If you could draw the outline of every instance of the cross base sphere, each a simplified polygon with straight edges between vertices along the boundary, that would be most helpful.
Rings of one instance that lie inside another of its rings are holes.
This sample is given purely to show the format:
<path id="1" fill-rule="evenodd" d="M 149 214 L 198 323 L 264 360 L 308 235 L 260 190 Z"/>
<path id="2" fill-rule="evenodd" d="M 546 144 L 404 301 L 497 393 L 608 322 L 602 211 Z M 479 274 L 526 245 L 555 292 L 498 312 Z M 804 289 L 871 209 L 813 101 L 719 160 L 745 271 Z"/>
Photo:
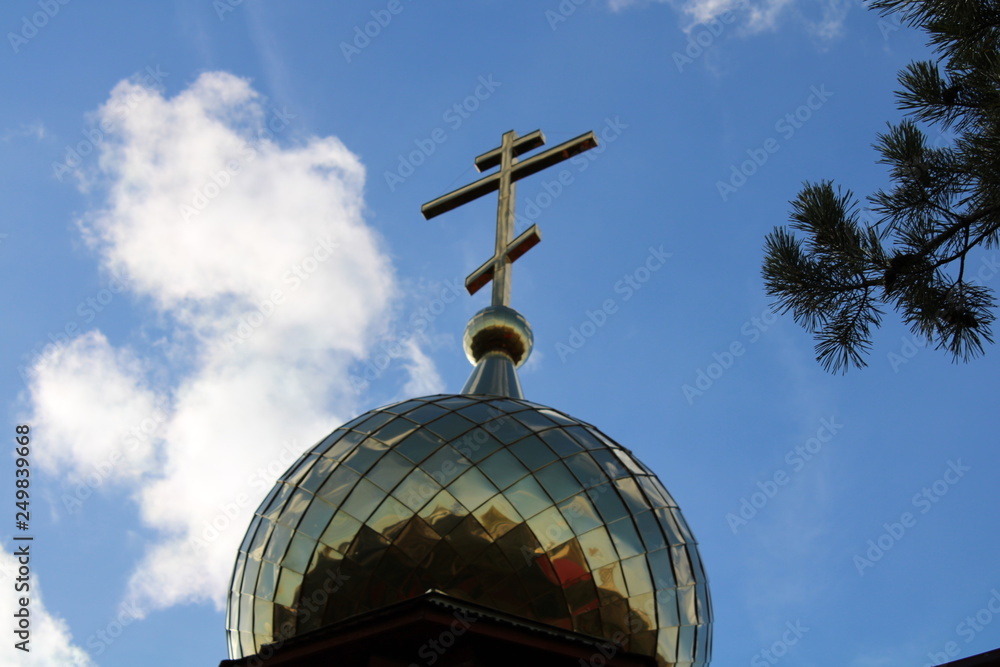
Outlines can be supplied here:
<path id="1" fill-rule="evenodd" d="M 530 354 L 533 343 L 533 335 L 530 326 L 524 316 L 515 310 L 506 306 L 489 306 L 474 315 L 467 326 L 463 340 L 463 346 L 468 359 L 475 366 L 488 352 L 500 351 L 510 357 L 516 367 L 521 367 Z"/>

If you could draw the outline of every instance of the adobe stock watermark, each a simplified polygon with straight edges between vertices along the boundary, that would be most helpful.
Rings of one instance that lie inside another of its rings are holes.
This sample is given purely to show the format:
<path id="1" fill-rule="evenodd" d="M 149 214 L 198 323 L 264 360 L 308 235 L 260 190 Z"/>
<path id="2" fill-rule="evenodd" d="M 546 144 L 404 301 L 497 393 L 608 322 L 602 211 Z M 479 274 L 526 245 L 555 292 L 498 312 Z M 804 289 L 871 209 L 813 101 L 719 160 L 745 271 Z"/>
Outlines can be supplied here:
<path id="1" fill-rule="evenodd" d="M 574 537 L 575 533 L 568 522 L 561 524 L 554 522 L 546 524 L 541 535 L 552 544 L 559 545 Z M 584 485 L 586 491 L 581 491 L 579 496 L 588 497 L 592 500 L 609 492 L 615 488 L 614 482 L 608 483 L 609 479 L 605 476 L 593 476 L 588 479 Z M 586 519 L 589 515 L 588 510 L 581 506 L 575 503 L 558 508 L 564 519 Z M 540 551 L 523 543 L 519 550 L 526 566 L 535 563 L 545 550 L 544 546 Z M 668 584 L 663 580 L 658 580 L 658 587 L 663 588 Z"/>
<path id="2" fill-rule="evenodd" d="M 143 618 L 145 614 L 134 603 L 126 601 L 121 606 L 120 610 L 106 624 L 88 637 L 87 646 L 93 657 L 99 657 L 122 635 L 126 628 L 134 622 Z"/>
<path id="3" fill-rule="evenodd" d="M 574 170 L 578 174 L 583 172 L 607 150 L 610 145 L 617 141 L 629 125 L 616 115 L 613 119 L 609 117 L 604 118 L 604 126 L 596 132 L 600 140 L 595 148 L 574 156 L 568 161 L 573 170 L 567 167 L 560 170 L 552 181 L 542 176 L 540 183 L 542 191 L 532 196 L 526 197 L 521 201 L 523 212 L 515 211 L 515 228 L 518 234 L 536 222 L 537 218 L 559 198 L 566 188 L 575 182 Z"/>
<path id="4" fill-rule="evenodd" d="M 234 180 L 241 171 L 258 156 L 262 142 L 274 140 L 277 134 L 285 130 L 297 116 L 284 109 L 271 109 L 271 115 L 266 123 L 251 140 L 242 142 L 239 156 L 226 161 L 222 167 L 207 175 L 202 184 L 195 188 L 191 200 L 180 205 L 179 212 L 181 219 L 186 222 L 193 217 L 201 214 Z"/>
<path id="5" fill-rule="evenodd" d="M 554 31 L 571 16 L 576 12 L 579 7 L 589 0 L 561 0 L 554 9 L 548 9 L 544 11 L 544 16 L 551 30 Z"/>
<path id="6" fill-rule="evenodd" d="M 683 384 L 681 390 L 689 405 L 693 405 L 696 398 L 703 396 L 726 372 L 734 366 L 738 358 L 743 356 L 747 350 L 747 346 L 756 343 L 778 320 L 777 315 L 769 308 L 765 308 L 759 315 L 752 317 L 743 323 L 740 328 L 740 333 L 746 340 L 746 344 L 740 339 L 734 340 L 721 352 L 713 353 L 711 362 L 704 367 L 696 369 L 694 384 Z"/>
<path id="7" fill-rule="evenodd" d="M 564 364 L 568 357 L 580 350 L 606 324 L 610 317 L 619 312 L 620 303 L 627 303 L 652 278 L 653 274 L 661 269 L 673 254 L 663 251 L 663 244 L 658 247 L 650 246 L 646 258 L 631 271 L 625 274 L 613 286 L 613 292 L 621 297 L 607 297 L 596 310 L 585 310 L 585 319 L 575 326 L 570 327 L 568 336 L 565 342 L 557 341 L 555 349 L 560 359 Z"/>
<path id="8" fill-rule="evenodd" d="M 409 487 L 405 496 L 401 495 L 399 499 L 410 507 L 421 507 L 462 472 L 463 468 L 451 460 L 444 460 L 438 469 L 424 471 L 436 482 L 437 487 L 427 483 L 423 483 Z M 487 408 L 490 420 L 466 433 L 461 439 L 451 444 L 464 458 L 472 460 L 473 456 L 488 440 L 489 434 L 496 434 L 509 420 L 509 415 L 491 406 Z"/>
<path id="9" fill-rule="evenodd" d="M 266 466 L 261 466 L 247 478 L 246 485 L 257 489 L 261 492 L 253 496 L 240 492 L 228 502 L 220 503 L 217 512 L 212 518 L 203 520 L 198 532 L 189 538 L 187 544 L 192 551 L 204 553 L 208 546 L 235 524 L 239 527 L 245 527 L 243 520 L 246 511 L 254 508 L 274 485 L 279 476 L 298 460 L 301 454 L 301 450 L 293 439 L 283 442 L 282 447 Z"/>
<path id="10" fill-rule="evenodd" d="M 424 665 L 430 666 L 436 664 L 441 657 L 464 635 L 479 618 L 472 615 L 468 610 L 455 610 L 452 614 L 454 619 L 448 627 L 440 632 L 437 636 L 429 639 L 418 648 L 417 653 L 422 662 L 418 663 L 411 663 L 408 667 L 420 667 Z"/>
<path id="11" fill-rule="evenodd" d="M 224 21 L 227 14 L 235 11 L 236 7 L 242 5 L 244 0 L 213 0 L 212 6 L 216 13 L 219 20 Z"/>
<path id="12" fill-rule="evenodd" d="M 1000 590 L 993 588 L 990 592 L 990 597 L 978 611 L 965 617 L 955 628 L 955 634 L 964 639 L 965 643 L 971 643 L 1000 613 Z M 930 662 L 925 663 L 923 667 L 934 667 L 944 663 L 953 661 L 961 652 L 958 643 L 954 641 L 948 641 L 940 651 L 928 652 L 927 656 Z"/>
<path id="13" fill-rule="evenodd" d="M 280 305 L 285 302 L 286 293 L 279 288 L 275 288 L 266 296 L 258 301 L 253 308 L 240 317 L 234 329 L 224 337 L 227 347 L 231 349 L 245 342 L 274 315 Z M 320 265 L 328 260 L 334 253 L 339 244 L 328 236 L 318 239 L 309 254 L 291 265 L 282 278 L 283 284 L 288 286 L 290 292 L 296 290 L 318 270 Z"/>
<path id="14" fill-rule="evenodd" d="M 68 511 L 75 514 L 80 512 L 85 501 L 107 481 L 128 452 L 132 452 L 141 444 L 154 438 L 168 418 L 167 406 L 161 405 L 155 408 L 153 413 L 134 424 L 121 439 L 121 447 L 112 452 L 102 461 L 94 465 L 89 473 L 81 477 L 79 482 L 72 487 L 72 492 L 64 492 L 61 497 L 63 507 Z"/>
<path id="15" fill-rule="evenodd" d="M 756 517 L 761 510 L 790 482 L 793 476 L 801 471 L 823 451 L 825 445 L 832 441 L 843 427 L 834 417 L 820 419 L 820 426 L 814 435 L 788 451 L 783 458 L 787 468 L 779 468 L 762 481 L 758 480 L 756 486 L 758 490 L 740 499 L 740 506 L 736 511 L 727 513 L 725 517 L 727 524 L 734 535 Z"/>
<path id="16" fill-rule="evenodd" d="M 297 605 L 298 609 L 295 620 L 286 620 L 280 627 L 276 628 L 272 636 L 274 641 L 263 645 L 257 653 L 247 659 L 246 663 L 247 667 L 261 667 L 268 664 L 276 651 L 288 640 L 297 636 L 296 623 L 301 627 L 315 614 L 322 614 L 331 595 L 338 591 L 351 577 L 339 570 L 333 571 L 327 571 L 321 584 L 314 586 L 308 596 L 304 595 L 298 601 Z"/>
<path id="17" fill-rule="evenodd" d="M 785 622 L 785 629 L 780 638 L 774 642 L 768 647 L 761 650 L 752 656 L 750 661 L 751 667 L 765 667 L 776 664 L 789 653 L 792 649 L 810 629 L 802 624 L 801 620 L 797 619 L 794 623 L 790 621 Z"/>
<path id="18" fill-rule="evenodd" d="M 919 351 L 927 347 L 929 341 L 921 336 L 911 335 L 902 337 L 899 349 L 886 355 L 887 362 L 895 373 L 899 373 L 900 368 L 908 363 L 917 355 Z M 977 283 L 984 285 L 992 280 L 1000 271 L 1000 263 L 996 254 L 984 258 L 969 282 Z"/>
<path id="19" fill-rule="evenodd" d="M 716 41 L 736 19 L 735 11 L 748 9 L 750 0 L 739 0 L 735 7 L 724 12 L 702 23 L 697 24 L 685 30 L 687 37 L 687 44 L 683 51 L 673 51 L 672 58 L 679 73 L 683 73 L 684 67 L 692 64 L 701 57 L 714 45 Z"/>
<path id="20" fill-rule="evenodd" d="M 619 629 L 614 631 L 608 641 L 595 641 L 596 649 L 587 659 L 581 658 L 578 662 L 579 667 L 604 667 L 621 651 L 625 651 L 630 635 L 639 632 L 649 630 L 651 626 L 648 618 L 654 617 L 654 609 L 647 609 L 648 617 L 634 609 L 630 608 L 627 615 L 627 624 L 628 632 Z M 647 607 L 655 606 L 655 602 L 650 602 Z"/>
<path id="21" fill-rule="evenodd" d="M 364 391 L 374 381 L 381 377 L 393 362 L 406 355 L 406 345 L 425 331 L 437 318 L 443 314 L 449 305 L 456 302 L 467 291 L 459 279 L 445 279 L 436 296 L 410 316 L 407 326 L 398 334 L 390 338 L 381 340 L 377 345 L 378 349 L 365 365 L 360 374 L 352 374 L 349 378 L 352 388 L 357 392 Z"/>
<path id="22" fill-rule="evenodd" d="M 730 175 L 728 179 L 717 181 L 716 187 L 721 199 L 725 202 L 742 187 L 769 161 L 770 157 L 780 150 L 782 144 L 773 136 L 766 139 L 760 148 L 747 149 L 748 159 L 730 166 Z M 792 111 L 785 114 L 775 121 L 774 129 L 785 142 L 791 140 L 795 135 L 834 94 L 823 84 L 819 86 L 812 85 L 804 102 Z"/>
<path id="23" fill-rule="evenodd" d="M 919 509 L 919 516 L 909 511 L 901 513 L 898 521 L 883 523 L 884 532 L 874 539 L 868 540 L 867 548 L 863 553 L 854 555 L 853 562 L 859 575 L 864 576 L 865 570 L 872 567 L 906 535 L 907 531 L 916 526 L 920 515 L 928 513 L 972 468 L 961 463 L 961 459 L 953 461 L 949 460 L 941 477 L 923 488 L 911 498 L 911 503 L 915 509 Z"/>
<path id="24" fill-rule="evenodd" d="M 55 359 L 55 355 L 75 338 L 83 333 L 82 325 L 90 324 L 111 305 L 116 296 L 124 292 L 128 287 L 130 278 L 125 271 L 120 272 L 111 272 L 107 286 L 81 300 L 74 311 L 79 318 L 70 318 L 59 328 L 46 334 L 45 338 L 36 341 L 28 352 L 22 353 L 21 358 L 25 361 L 17 366 L 17 372 L 26 385 L 30 383 L 30 370 L 43 368 L 48 362 Z"/>
<path id="25" fill-rule="evenodd" d="M 882 36 L 883 40 L 888 41 L 891 34 L 896 31 L 904 27 L 903 18 L 903 13 L 898 10 L 887 15 L 883 15 L 879 11 L 879 17 L 877 22 L 877 26 Z M 867 9 L 872 0 L 860 0 L 860 4 Z"/>
<path id="26" fill-rule="evenodd" d="M 413 175 L 419 167 L 426 163 L 427 159 L 436 152 L 437 147 L 445 143 L 450 136 L 443 127 L 436 127 L 428 133 L 428 137 L 414 139 L 415 149 L 405 154 L 399 154 L 396 170 L 384 172 L 385 181 L 391 192 Z M 478 77 L 476 86 L 471 94 L 447 107 L 440 117 L 452 132 L 457 131 L 480 107 L 503 83 L 493 80 L 493 74 Z"/>
<path id="27" fill-rule="evenodd" d="M 341 41 L 339 47 L 343 56 L 348 64 L 365 49 L 391 24 L 395 17 L 404 12 L 405 6 L 400 0 L 388 0 L 384 8 L 370 10 L 371 20 L 354 27 L 351 42 Z"/>
<path id="28" fill-rule="evenodd" d="M 65 147 L 63 161 L 52 163 L 53 175 L 61 182 L 67 174 L 70 174 L 83 163 L 83 158 L 91 154 L 111 135 L 118 131 L 121 124 L 140 102 L 150 96 L 169 74 L 157 66 L 146 66 L 142 73 L 134 76 L 133 81 L 139 84 L 123 99 L 117 100 L 114 108 L 110 110 L 110 114 L 104 114 L 96 127 L 85 127 L 80 130 L 84 139 Z"/>
<path id="29" fill-rule="evenodd" d="M 60 12 L 63 6 L 69 4 L 70 0 L 39 0 L 36 4 L 39 10 L 29 15 L 22 16 L 20 30 L 16 32 L 8 32 L 7 39 L 15 55 L 31 40 L 35 38 Z"/>

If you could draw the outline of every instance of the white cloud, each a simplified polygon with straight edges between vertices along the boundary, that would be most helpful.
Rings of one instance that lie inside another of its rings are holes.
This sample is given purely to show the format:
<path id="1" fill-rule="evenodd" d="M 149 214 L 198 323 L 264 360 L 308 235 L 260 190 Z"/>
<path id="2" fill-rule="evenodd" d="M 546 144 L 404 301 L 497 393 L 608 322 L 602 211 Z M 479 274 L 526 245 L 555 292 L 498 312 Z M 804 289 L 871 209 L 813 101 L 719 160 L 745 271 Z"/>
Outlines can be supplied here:
<path id="1" fill-rule="evenodd" d="M 863 5 L 864 0 L 818 0 L 819 10 L 822 16 L 818 21 L 803 17 L 795 0 L 655 0 L 659 2 L 669 4 L 681 13 L 686 20 L 685 31 L 689 32 L 697 26 L 711 22 L 730 12 L 735 12 L 735 22 L 745 33 L 754 34 L 777 29 L 782 18 L 789 14 L 793 14 L 806 25 L 811 33 L 822 39 L 831 39 L 840 35 L 849 7 L 853 4 Z M 639 4 L 639 0 L 609 0 L 609 6 L 614 12 Z"/>
<path id="2" fill-rule="evenodd" d="M 45 389 L 34 394 L 34 419 L 46 425 L 47 435 L 56 446 L 40 448 L 34 453 L 36 462 L 46 470 L 63 472 L 83 480 L 91 479 L 90 486 L 97 487 L 106 481 L 134 480 L 153 469 L 155 462 L 153 443 L 156 427 L 165 418 L 154 393 L 145 385 L 143 365 L 130 352 L 113 350 L 100 332 L 89 332 L 65 345 L 51 348 L 31 369 L 32 386 Z M 97 387 L 100 392 L 100 400 L 94 400 Z"/>
<path id="3" fill-rule="evenodd" d="M 422 396 L 434 394 L 443 391 L 444 383 L 438 374 L 431 358 L 427 356 L 413 340 L 407 340 L 403 345 L 407 356 L 409 360 L 406 364 L 406 370 L 409 376 L 402 393 L 402 397 Z"/>
<path id="4" fill-rule="evenodd" d="M 91 332 L 38 362 L 30 387 L 32 423 L 52 447 L 45 463 L 50 470 L 85 473 L 121 447 L 121 434 L 159 408 L 155 427 L 115 476 L 138 506 L 142 520 L 160 536 L 134 569 L 127 600 L 142 613 L 184 602 L 211 601 L 221 608 L 237 548 L 254 509 L 278 476 L 303 451 L 353 414 L 359 405 L 347 371 L 388 328 L 397 288 L 382 240 L 363 221 L 364 170 L 359 160 L 335 137 L 313 137 L 291 142 L 291 112 L 269 109 L 247 81 L 225 73 L 206 73 L 172 99 L 128 81 L 117 84 L 97 118 L 108 117 L 127 100 L 135 105 L 126 116 L 116 115 L 121 130 L 103 144 L 97 168 L 80 180 L 106 194 L 104 205 L 78 221 L 82 233 L 101 258 L 103 268 L 127 277 L 127 287 L 157 310 L 169 350 L 155 357 L 150 350 L 117 348 L 98 332 Z M 409 390 L 440 386 L 437 372 L 417 344 L 409 344 L 400 359 L 410 371 Z"/>
<path id="5" fill-rule="evenodd" d="M 4 647 L 4 664 L 12 666 L 49 667 L 92 667 L 94 663 L 86 652 L 74 643 L 65 621 L 47 611 L 40 593 L 38 575 L 33 573 L 29 582 L 31 590 L 17 594 L 13 589 L 14 578 L 18 576 L 19 563 L 13 553 L 16 548 L 4 543 L 0 555 L 0 582 L 6 593 L 0 597 L 0 614 L 5 619 L 15 619 L 14 614 L 20 611 L 19 600 L 22 594 L 28 597 L 29 629 L 28 653 L 9 646 Z M 22 641 L 21 637 L 12 636 L 12 643 Z"/>
<path id="6" fill-rule="evenodd" d="M 48 132 L 41 121 L 35 121 L 30 123 L 22 123 L 16 130 L 5 130 L 0 136 L 0 141 L 9 142 L 13 139 L 18 138 L 25 138 L 34 139 L 40 141 L 48 137 Z"/>

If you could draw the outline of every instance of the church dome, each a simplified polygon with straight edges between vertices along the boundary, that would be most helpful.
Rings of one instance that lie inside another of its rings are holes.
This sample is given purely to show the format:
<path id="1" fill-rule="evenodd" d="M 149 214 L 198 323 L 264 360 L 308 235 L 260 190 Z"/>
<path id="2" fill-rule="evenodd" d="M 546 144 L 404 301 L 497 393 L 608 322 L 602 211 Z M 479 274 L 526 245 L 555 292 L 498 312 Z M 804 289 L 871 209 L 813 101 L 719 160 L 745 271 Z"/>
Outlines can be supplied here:
<path id="1" fill-rule="evenodd" d="M 517 616 L 614 642 L 623 650 L 656 657 L 658 665 L 708 665 L 711 642 L 711 610 L 707 582 L 695 541 L 674 500 L 654 474 L 626 449 L 592 426 L 551 408 L 516 398 L 463 394 L 417 398 L 367 412 L 334 431 L 306 453 L 281 478 L 257 510 L 239 550 L 229 595 L 227 626 L 230 655 L 234 658 L 258 654 L 264 646 L 433 590 Z"/>

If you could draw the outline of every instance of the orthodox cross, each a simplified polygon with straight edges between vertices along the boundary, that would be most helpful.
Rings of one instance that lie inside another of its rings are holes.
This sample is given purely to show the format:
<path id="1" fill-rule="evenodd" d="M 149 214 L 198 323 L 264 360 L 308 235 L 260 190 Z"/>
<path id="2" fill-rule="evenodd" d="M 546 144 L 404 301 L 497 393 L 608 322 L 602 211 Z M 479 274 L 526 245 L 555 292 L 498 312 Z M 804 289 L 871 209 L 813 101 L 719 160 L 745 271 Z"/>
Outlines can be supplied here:
<path id="1" fill-rule="evenodd" d="M 516 160 L 520 155 L 545 144 L 544 134 L 538 130 L 519 138 L 514 130 L 503 133 L 500 146 L 475 158 L 475 164 L 480 173 L 499 165 L 500 170 L 421 206 L 422 215 L 428 220 L 494 191 L 498 191 L 497 226 L 494 256 L 466 278 L 466 288 L 471 295 L 493 280 L 492 306 L 509 306 L 511 285 L 510 264 L 541 241 L 538 225 L 534 225 L 514 239 L 514 221 L 515 182 L 597 146 L 596 135 L 591 131 L 522 161 Z"/>

